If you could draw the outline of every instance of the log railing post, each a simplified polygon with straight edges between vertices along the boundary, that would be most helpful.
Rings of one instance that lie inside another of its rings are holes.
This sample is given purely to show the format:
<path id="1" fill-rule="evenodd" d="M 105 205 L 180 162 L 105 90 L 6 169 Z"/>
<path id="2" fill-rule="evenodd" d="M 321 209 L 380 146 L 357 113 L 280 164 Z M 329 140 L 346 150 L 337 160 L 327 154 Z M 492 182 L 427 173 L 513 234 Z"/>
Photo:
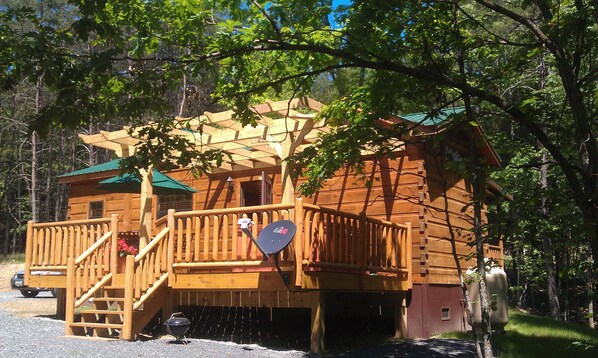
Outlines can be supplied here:
<path id="1" fill-rule="evenodd" d="M 303 237 L 304 233 L 303 216 L 304 215 L 303 208 L 303 202 L 302 198 L 296 198 L 295 203 L 294 215 L 295 217 L 295 224 L 297 228 L 296 234 L 294 240 L 295 266 L 295 286 L 301 286 L 302 271 L 303 249 Z"/>
<path id="2" fill-rule="evenodd" d="M 168 209 L 167 220 L 167 226 L 169 227 L 167 249 L 167 271 L 169 275 L 168 278 L 169 282 L 168 285 L 171 286 L 174 284 L 174 275 L 173 271 L 174 257 L 174 249 L 175 227 L 175 219 L 174 215 L 175 211 L 174 209 Z M 198 236 L 195 240 L 199 240 Z"/>
<path id="3" fill-rule="evenodd" d="M 359 219 L 359 238 L 357 248 L 357 263 L 359 271 L 359 277 L 360 287 L 362 286 L 364 278 L 363 277 L 365 273 L 365 266 L 366 262 L 365 257 L 367 241 L 367 223 L 365 213 L 361 213 Z"/>
<path id="4" fill-rule="evenodd" d="M 123 325 L 120 338 L 124 340 L 132 340 L 132 333 L 133 309 L 135 278 L 135 256 L 129 254 L 126 258 L 125 283 L 124 311 Z"/>
<path id="5" fill-rule="evenodd" d="M 72 331 L 71 326 L 74 320 L 75 290 L 75 258 L 69 257 L 67 260 L 66 285 L 66 292 L 65 315 L 65 335 L 72 335 Z"/>
<path id="6" fill-rule="evenodd" d="M 413 261 L 412 254 L 412 225 L 411 221 L 406 223 L 407 229 L 404 252 L 406 256 L 406 268 L 408 272 L 408 287 L 412 289 L 413 278 L 412 259 Z"/>
<path id="7" fill-rule="evenodd" d="M 33 247 L 33 221 L 28 221 L 27 226 L 26 242 L 25 261 L 24 284 L 27 285 L 29 284 L 29 281 L 31 269 L 30 269 L 33 258 L 32 259 Z"/>
<path id="8" fill-rule="evenodd" d="M 117 258 L 118 254 L 117 250 L 118 242 L 118 214 L 112 214 L 111 217 L 111 225 L 110 223 L 112 234 L 110 246 L 110 267 L 109 271 L 115 275 L 117 271 Z"/>

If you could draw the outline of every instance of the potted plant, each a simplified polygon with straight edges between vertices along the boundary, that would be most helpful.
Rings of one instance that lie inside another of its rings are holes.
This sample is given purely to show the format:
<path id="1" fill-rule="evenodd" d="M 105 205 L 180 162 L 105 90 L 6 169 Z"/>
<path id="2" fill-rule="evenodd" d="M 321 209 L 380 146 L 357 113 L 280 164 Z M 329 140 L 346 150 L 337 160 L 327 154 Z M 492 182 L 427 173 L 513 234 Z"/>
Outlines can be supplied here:
<path id="1" fill-rule="evenodd" d="M 126 260 L 126 256 L 131 255 L 137 255 L 139 249 L 133 245 L 131 245 L 123 238 L 119 238 L 117 242 L 117 252 L 118 256 L 117 265 L 117 272 L 122 274 L 125 270 Z"/>

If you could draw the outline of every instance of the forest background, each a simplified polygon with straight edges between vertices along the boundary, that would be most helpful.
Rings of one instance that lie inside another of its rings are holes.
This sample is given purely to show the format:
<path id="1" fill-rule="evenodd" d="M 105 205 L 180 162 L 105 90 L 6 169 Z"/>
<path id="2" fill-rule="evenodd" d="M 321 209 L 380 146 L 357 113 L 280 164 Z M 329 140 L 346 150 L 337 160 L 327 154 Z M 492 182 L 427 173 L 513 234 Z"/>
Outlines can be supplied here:
<path id="1" fill-rule="evenodd" d="M 340 128 L 314 152 L 296 160 L 313 180 L 307 191 L 317 190 L 320 180 L 342 165 L 358 163 L 356 147 L 375 143 L 381 154 L 388 150 L 380 139 L 389 134 L 374 127 L 374 119 L 389 113 L 430 112 L 456 104 L 476 108 L 475 118 L 501 157 L 503 165 L 488 174 L 514 198 L 489 207 L 490 225 L 484 229 L 487 236 L 501 236 L 505 244 L 511 304 L 559 319 L 578 321 L 594 326 L 596 227 L 598 220 L 598 154 L 595 137 L 598 70 L 596 56 L 598 36 L 598 1 L 440 1 L 432 3 L 417 1 L 386 2 L 276 1 L 70 1 L 0 0 L 0 247 L 3 255 L 23 251 L 27 221 L 58 221 L 66 218 L 67 188 L 55 181 L 59 175 L 112 159 L 109 152 L 81 144 L 76 135 L 171 119 L 175 116 L 191 116 L 232 107 L 239 109 L 239 120 L 251 123 L 246 104 L 306 94 L 326 104 L 331 125 L 350 124 L 348 131 Z M 324 164 L 317 160 L 339 152 L 346 154 Z M 479 125 L 467 120 L 460 125 Z"/>

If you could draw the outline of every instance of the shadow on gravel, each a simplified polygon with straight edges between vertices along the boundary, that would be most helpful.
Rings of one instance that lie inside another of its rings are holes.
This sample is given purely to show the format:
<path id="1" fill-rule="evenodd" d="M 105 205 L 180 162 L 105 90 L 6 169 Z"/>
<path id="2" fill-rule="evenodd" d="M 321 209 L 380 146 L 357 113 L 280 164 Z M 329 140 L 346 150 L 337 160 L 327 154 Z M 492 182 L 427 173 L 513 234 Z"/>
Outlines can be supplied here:
<path id="1" fill-rule="evenodd" d="M 425 357 L 431 357 L 435 358 L 448 357 L 463 358 L 476 357 L 474 343 L 457 340 L 439 339 L 429 339 L 427 340 L 407 340 L 384 344 L 376 345 L 368 345 L 348 352 L 330 355 L 332 357 Z"/>
<path id="2" fill-rule="evenodd" d="M 200 339 L 247 344 L 256 344 L 262 347 L 274 350 L 289 350 L 310 351 L 310 311 L 306 309 L 283 309 L 224 307 L 190 307 L 178 307 L 191 322 L 186 338 Z M 467 358 L 476 356 L 473 342 L 447 339 L 409 340 L 389 342 L 393 331 L 393 321 L 389 318 L 368 318 L 331 316 L 326 318 L 326 356 L 335 357 L 448 357 Z M 158 318 L 146 327 L 145 335 L 156 337 L 166 334 Z"/>
<path id="3" fill-rule="evenodd" d="M 38 315 L 34 317 L 40 318 L 44 318 L 54 320 L 58 320 L 64 322 L 64 320 L 62 320 L 58 319 L 56 315 L 54 314 L 50 315 Z"/>

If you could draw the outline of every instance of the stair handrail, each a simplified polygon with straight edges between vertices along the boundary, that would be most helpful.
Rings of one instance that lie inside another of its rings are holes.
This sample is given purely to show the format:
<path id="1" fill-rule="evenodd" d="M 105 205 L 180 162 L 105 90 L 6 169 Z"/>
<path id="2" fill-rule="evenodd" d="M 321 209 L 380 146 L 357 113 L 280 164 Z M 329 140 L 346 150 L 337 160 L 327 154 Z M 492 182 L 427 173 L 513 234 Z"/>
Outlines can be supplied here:
<path id="1" fill-rule="evenodd" d="M 85 302 L 109 282 L 111 282 L 113 275 L 112 273 L 114 248 L 118 234 L 118 216 L 114 213 L 110 219 L 110 226 L 111 230 L 106 233 L 79 256 L 75 258 L 71 257 L 67 259 L 66 282 L 65 327 L 66 336 L 72 334 L 71 327 L 74 321 L 74 310 Z"/>
<path id="2" fill-rule="evenodd" d="M 170 234 L 170 227 L 164 227 L 136 256 L 130 255 L 126 257 L 125 280 L 125 287 L 123 327 L 121 334 L 121 339 L 130 340 L 133 335 L 132 328 L 133 312 L 139 308 L 148 298 L 150 298 L 161 285 L 168 281 L 169 274 L 168 261 L 168 251 Z"/>

